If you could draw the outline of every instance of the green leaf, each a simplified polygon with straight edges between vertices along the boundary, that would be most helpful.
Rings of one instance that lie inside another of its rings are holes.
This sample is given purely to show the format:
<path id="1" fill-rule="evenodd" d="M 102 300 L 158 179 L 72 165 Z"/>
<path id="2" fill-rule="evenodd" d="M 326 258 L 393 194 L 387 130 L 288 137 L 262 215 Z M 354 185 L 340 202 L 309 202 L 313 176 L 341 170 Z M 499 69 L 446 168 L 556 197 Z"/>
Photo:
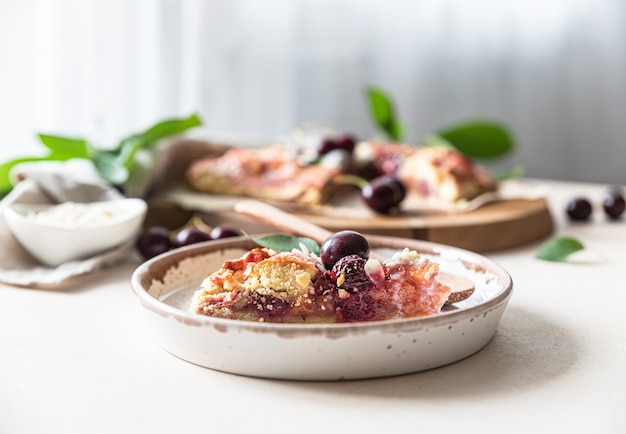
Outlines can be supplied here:
<path id="1" fill-rule="evenodd" d="M 426 146 L 438 147 L 451 148 L 456 149 L 451 142 L 446 139 L 438 134 L 430 134 L 424 138 L 422 142 Z"/>
<path id="2" fill-rule="evenodd" d="M 275 250 L 277 252 L 288 252 L 294 249 L 301 249 L 300 245 L 301 243 L 312 253 L 319 255 L 320 251 L 320 248 L 317 242 L 309 238 L 292 236 L 281 234 L 274 234 L 251 239 L 259 245 Z"/>
<path id="3" fill-rule="evenodd" d="M 115 149 L 104 151 L 100 151 L 94 148 L 88 141 L 78 138 L 71 138 L 46 134 L 37 134 L 41 142 L 49 151 L 47 156 L 41 157 L 25 157 L 9 161 L 0 165 L 0 197 L 6 195 L 13 187 L 9 177 L 9 172 L 14 166 L 23 162 L 40 161 L 64 161 L 76 158 L 91 159 L 102 178 L 115 185 L 122 185 L 129 179 L 130 171 L 135 170 L 138 165 L 136 161 L 138 151 L 143 148 L 149 148 L 161 139 L 177 134 L 202 124 L 201 120 L 197 114 L 192 114 L 186 118 L 176 119 L 167 119 L 152 126 L 142 133 L 132 135 L 121 141 Z"/>
<path id="4" fill-rule="evenodd" d="M 97 153 L 91 158 L 96 168 L 102 177 L 110 183 L 114 185 L 122 185 L 129 177 L 129 171 L 115 153 L 108 151 L 102 151 Z"/>
<path id="5" fill-rule="evenodd" d="M 377 127 L 389 140 L 396 141 L 402 141 L 403 127 L 396 117 L 395 108 L 391 97 L 382 90 L 374 87 L 367 87 L 366 92 L 371 116 Z"/>
<path id="6" fill-rule="evenodd" d="M 150 147 L 157 143 L 160 140 L 183 132 L 191 128 L 199 126 L 203 123 L 197 114 L 193 114 L 186 118 L 178 118 L 168 119 L 157 123 L 141 133 L 134 134 L 122 140 L 116 149 L 119 151 L 129 142 L 139 143 L 141 147 Z"/>
<path id="7" fill-rule="evenodd" d="M 73 158 L 90 158 L 92 151 L 92 147 L 86 140 L 80 139 L 63 137 L 44 134 L 37 134 L 40 140 L 51 152 L 50 159 L 61 160 L 67 160 Z"/>
<path id="8" fill-rule="evenodd" d="M 525 169 L 523 165 L 516 165 L 511 168 L 507 170 L 496 170 L 492 171 L 494 178 L 498 181 L 503 181 L 509 179 L 514 179 L 522 177 L 525 173 Z"/>
<path id="9" fill-rule="evenodd" d="M 144 143 L 138 136 L 134 139 L 129 138 L 122 142 L 120 147 L 117 151 L 112 153 L 116 155 L 118 163 L 123 166 L 129 170 L 131 170 L 134 165 L 135 157 L 138 151 L 144 147 Z"/>
<path id="10" fill-rule="evenodd" d="M 549 240 L 540 247 L 535 257 L 543 260 L 557 262 L 565 262 L 571 254 L 580 250 L 584 249 L 583 244 L 575 238 L 567 237 L 557 237 Z"/>
<path id="11" fill-rule="evenodd" d="M 481 121 L 469 121 L 443 128 L 435 133 L 442 137 L 463 153 L 471 158 L 488 159 L 492 159 L 500 157 L 512 151 L 515 147 L 513 139 L 508 130 L 501 124 L 491 121 L 479 120 Z"/>
<path id="12" fill-rule="evenodd" d="M 154 150 L 150 149 L 137 149 L 130 163 L 130 166 L 126 166 L 129 171 L 129 176 L 122 187 L 124 194 L 133 197 L 141 197 L 147 193 L 150 183 L 153 178 L 153 170 L 156 156 Z"/>
<path id="13" fill-rule="evenodd" d="M 49 159 L 45 157 L 24 157 L 8 161 L 0 165 L 0 192 L 6 192 L 12 189 L 13 185 L 12 184 L 9 175 L 12 168 L 17 165 L 26 162 L 45 161 Z"/>

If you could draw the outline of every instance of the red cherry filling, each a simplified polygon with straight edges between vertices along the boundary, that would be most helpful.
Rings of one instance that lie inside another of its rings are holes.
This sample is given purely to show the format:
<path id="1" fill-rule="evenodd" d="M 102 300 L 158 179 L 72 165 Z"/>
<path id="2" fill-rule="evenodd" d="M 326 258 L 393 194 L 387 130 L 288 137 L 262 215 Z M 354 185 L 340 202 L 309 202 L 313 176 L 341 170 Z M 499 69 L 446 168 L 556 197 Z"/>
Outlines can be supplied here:
<path id="1" fill-rule="evenodd" d="M 371 294 L 377 289 L 374 284 L 367 274 L 365 268 L 366 260 L 357 255 L 350 255 L 340 259 L 333 267 L 332 270 L 326 272 L 327 277 L 332 283 L 335 289 L 332 294 L 336 306 L 335 311 L 338 319 L 345 322 L 370 320 L 381 316 L 381 307 L 378 302 Z"/>
<path id="2" fill-rule="evenodd" d="M 256 313 L 259 317 L 271 320 L 285 316 L 290 308 L 289 302 L 275 296 L 259 294 L 258 292 L 252 292 L 248 298 L 248 307 Z"/>

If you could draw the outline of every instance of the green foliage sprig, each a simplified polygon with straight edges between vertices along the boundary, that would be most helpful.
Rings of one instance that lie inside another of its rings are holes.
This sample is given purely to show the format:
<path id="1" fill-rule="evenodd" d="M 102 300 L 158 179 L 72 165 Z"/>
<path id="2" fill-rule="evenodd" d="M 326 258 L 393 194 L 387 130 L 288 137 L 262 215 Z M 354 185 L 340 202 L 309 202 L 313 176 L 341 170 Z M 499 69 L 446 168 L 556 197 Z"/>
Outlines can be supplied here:
<path id="1" fill-rule="evenodd" d="M 452 146 L 469 157 L 479 159 L 495 159 L 503 156 L 515 150 L 515 143 L 511 133 L 506 126 L 497 121 L 484 119 L 476 119 L 445 126 L 428 135 L 422 140 L 422 144 L 429 146 Z M 398 142 L 403 140 L 403 124 L 398 118 L 394 102 L 388 93 L 378 87 L 367 87 L 366 94 L 370 115 L 378 132 L 387 140 Z"/>
<path id="2" fill-rule="evenodd" d="M 45 134 L 38 134 L 40 141 L 47 150 L 47 154 L 40 157 L 23 157 L 14 159 L 0 165 L 0 197 L 6 195 L 13 187 L 9 174 L 12 168 L 21 163 L 41 161 L 65 161 L 77 158 L 91 160 L 102 177 L 113 185 L 122 186 L 129 178 L 136 163 L 136 158 L 139 152 L 152 150 L 157 143 L 162 139 L 182 133 L 187 130 L 202 124 L 200 117 L 196 113 L 184 118 L 173 118 L 158 122 L 142 132 L 131 135 L 121 140 L 114 148 L 106 150 L 97 149 L 85 139 L 64 137 Z"/>
<path id="3" fill-rule="evenodd" d="M 286 235 L 284 234 L 272 234 L 252 239 L 252 240 L 263 247 L 269 248 L 277 252 L 289 252 L 295 249 L 301 249 L 300 243 L 302 244 L 312 253 L 319 255 L 320 253 L 320 247 L 318 243 L 310 238 Z"/>

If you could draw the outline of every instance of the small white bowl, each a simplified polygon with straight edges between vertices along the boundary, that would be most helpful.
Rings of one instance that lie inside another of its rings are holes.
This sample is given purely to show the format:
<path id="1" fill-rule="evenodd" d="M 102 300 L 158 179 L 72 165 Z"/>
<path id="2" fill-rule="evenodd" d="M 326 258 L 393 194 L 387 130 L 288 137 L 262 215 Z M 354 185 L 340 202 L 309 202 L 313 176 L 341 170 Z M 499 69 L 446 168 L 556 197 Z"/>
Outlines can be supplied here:
<path id="1" fill-rule="evenodd" d="M 136 269 L 131 280 L 132 289 L 141 303 L 146 320 L 160 345 L 175 356 L 198 365 L 216 370 L 249 376 L 296 380 L 336 380 L 381 377 L 419 372 L 458 361 L 477 352 L 492 339 L 512 292 L 512 280 L 505 270 L 485 257 L 462 249 L 416 240 L 377 236 L 369 236 L 370 246 L 384 256 L 406 247 L 439 261 L 442 270 L 458 274 L 471 279 L 477 285 L 474 294 L 464 301 L 447 307 L 439 315 L 381 321 L 334 324 L 288 324 L 231 320 L 199 315 L 188 311 L 191 296 L 206 276 L 220 267 L 224 260 L 235 258 L 256 245 L 250 240 L 240 237 L 201 243 L 173 250 L 145 262 Z"/>
<path id="2" fill-rule="evenodd" d="M 73 225 L 54 219 L 47 221 L 43 219 L 33 217 L 34 213 L 39 213 L 50 209 L 60 204 L 43 204 L 13 203 L 4 208 L 4 217 L 9 228 L 15 237 L 26 250 L 41 263 L 54 267 L 70 261 L 85 259 L 118 246 L 138 235 L 147 211 L 147 205 L 144 200 L 132 198 L 125 198 L 102 202 L 92 202 L 88 204 L 77 204 L 82 205 L 111 207 L 116 213 L 116 217 L 85 225 L 77 223 Z"/>

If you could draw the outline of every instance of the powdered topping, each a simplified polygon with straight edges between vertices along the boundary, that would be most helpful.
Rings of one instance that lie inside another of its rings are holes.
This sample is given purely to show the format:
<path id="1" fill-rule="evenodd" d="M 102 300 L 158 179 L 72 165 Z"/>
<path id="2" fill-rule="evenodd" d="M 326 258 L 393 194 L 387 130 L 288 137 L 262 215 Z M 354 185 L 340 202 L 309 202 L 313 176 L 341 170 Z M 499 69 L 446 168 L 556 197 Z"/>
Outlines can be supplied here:
<path id="1" fill-rule="evenodd" d="M 125 220 L 132 215 L 132 210 L 116 201 L 105 201 L 103 202 L 85 203 L 67 202 L 51 206 L 41 211 L 32 211 L 26 214 L 26 218 L 31 221 L 51 226 L 67 228 L 88 228 L 104 226 Z"/>

